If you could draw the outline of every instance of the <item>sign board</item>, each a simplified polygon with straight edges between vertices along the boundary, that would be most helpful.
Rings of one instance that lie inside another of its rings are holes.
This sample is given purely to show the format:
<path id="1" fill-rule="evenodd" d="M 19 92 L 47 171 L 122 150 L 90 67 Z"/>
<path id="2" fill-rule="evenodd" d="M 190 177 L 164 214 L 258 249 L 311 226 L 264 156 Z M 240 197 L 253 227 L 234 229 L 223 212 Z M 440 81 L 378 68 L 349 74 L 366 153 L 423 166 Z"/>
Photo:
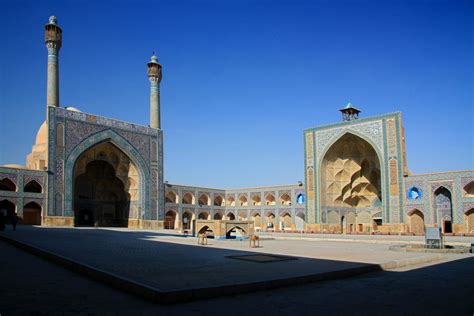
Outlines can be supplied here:
<path id="1" fill-rule="evenodd" d="M 295 220 L 296 228 L 297 231 L 303 231 L 304 229 L 304 220 L 297 216 Z"/>
<path id="2" fill-rule="evenodd" d="M 425 244 L 427 248 L 439 248 L 437 249 L 443 248 L 443 237 L 441 232 L 441 228 L 437 227 L 426 227 L 425 232 Z"/>

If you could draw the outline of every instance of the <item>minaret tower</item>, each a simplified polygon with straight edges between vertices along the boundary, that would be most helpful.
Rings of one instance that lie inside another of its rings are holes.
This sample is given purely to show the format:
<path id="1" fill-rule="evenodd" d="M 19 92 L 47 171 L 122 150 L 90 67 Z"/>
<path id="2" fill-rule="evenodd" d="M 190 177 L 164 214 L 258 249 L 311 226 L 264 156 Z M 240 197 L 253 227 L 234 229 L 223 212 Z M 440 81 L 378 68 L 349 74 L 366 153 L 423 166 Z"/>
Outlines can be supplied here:
<path id="1" fill-rule="evenodd" d="M 48 50 L 48 64 L 47 87 L 47 106 L 52 106 L 59 107 L 59 61 L 58 57 L 59 53 L 62 43 L 62 29 L 58 26 L 56 16 L 51 16 L 48 23 L 45 26 L 45 43 Z"/>
<path id="2" fill-rule="evenodd" d="M 154 128 L 161 129 L 160 112 L 160 84 L 162 77 L 162 66 L 158 62 L 157 56 L 154 53 L 147 65 L 149 70 L 147 72 L 150 83 L 150 127 Z"/>

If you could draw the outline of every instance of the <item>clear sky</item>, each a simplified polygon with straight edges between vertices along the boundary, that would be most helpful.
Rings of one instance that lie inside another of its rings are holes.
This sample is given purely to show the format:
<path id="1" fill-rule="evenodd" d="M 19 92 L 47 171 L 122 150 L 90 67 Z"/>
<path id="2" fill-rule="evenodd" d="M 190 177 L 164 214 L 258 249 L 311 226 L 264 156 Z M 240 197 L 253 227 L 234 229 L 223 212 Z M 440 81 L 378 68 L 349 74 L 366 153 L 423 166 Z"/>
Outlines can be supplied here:
<path id="1" fill-rule="evenodd" d="M 146 65 L 155 50 L 164 69 L 161 90 L 162 127 L 165 137 L 165 178 L 168 182 L 224 188 L 295 183 L 303 178 L 303 128 L 340 121 L 339 109 L 349 101 L 362 110 L 363 117 L 397 111 L 402 112 L 406 136 L 408 164 L 413 173 L 474 169 L 473 51 L 474 1 L 132 1 L 0 1 L 0 23 L 2 34 L 0 85 L 0 164 L 13 163 L 24 164 L 38 129 L 45 117 L 47 51 L 44 45 L 43 27 L 50 15 L 56 15 L 63 30 L 63 46 L 60 52 L 60 98 L 62 106 L 74 106 L 86 112 L 145 125 L 149 125 L 149 83 L 146 77 Z"/>

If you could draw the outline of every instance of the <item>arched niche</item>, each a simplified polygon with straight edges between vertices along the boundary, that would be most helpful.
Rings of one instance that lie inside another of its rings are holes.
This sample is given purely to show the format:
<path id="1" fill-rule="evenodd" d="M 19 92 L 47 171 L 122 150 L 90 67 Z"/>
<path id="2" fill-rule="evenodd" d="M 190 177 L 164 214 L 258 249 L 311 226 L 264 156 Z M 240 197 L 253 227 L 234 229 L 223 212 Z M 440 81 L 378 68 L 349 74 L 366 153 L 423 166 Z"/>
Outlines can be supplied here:
<path id="1" fill-rule="evenodd" d="M 351 133 L 346 133 L 341 137 L 329 148 L 325 154 L 321 164 L 321 199 L 323 207 L 339 207 L 362 208 L 379 206 L 382 200 L 381 177 L 381 167 L 379 157 L 374 147 L 365 140 L 358 136 Z"/>
<path id="2" fill-rule="evenodd" d="M 103 226 L 124 227 L 128 227 L 128 220 L 131 216 L 131 203 L 138 201 L 140 193 L 139 189 L 140 177 L 136 166 L 130 158 L 121 150 L 110 142 L 102 142 L 91 147 L 79 156 L 74 167 L 73 177 L 74 181 L 73 192 L 73 205 L 75 220 L 75 224 L 81 226 L 89 226 L 94 225 Z"/>
<path id="3" fill-rule="evenodd" d="M 42 186 L 35 180 L 30 180 L 24 187 L 24 192 L 33 193 L 42 193 Z"/>

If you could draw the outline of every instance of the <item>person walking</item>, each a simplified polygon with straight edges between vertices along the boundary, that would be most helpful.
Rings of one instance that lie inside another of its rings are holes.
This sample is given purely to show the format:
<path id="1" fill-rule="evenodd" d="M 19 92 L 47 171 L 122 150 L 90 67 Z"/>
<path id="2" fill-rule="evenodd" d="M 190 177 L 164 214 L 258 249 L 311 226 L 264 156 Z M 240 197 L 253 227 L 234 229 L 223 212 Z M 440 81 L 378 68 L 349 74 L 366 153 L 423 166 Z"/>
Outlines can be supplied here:
<path id="1" fill-rule="evenodd" d="M 18 217 L 16 213 L 14 213 L 12 214 L 11 223 L 14 231 L 16 231 L 16 227 L 18 222 Z"/>

